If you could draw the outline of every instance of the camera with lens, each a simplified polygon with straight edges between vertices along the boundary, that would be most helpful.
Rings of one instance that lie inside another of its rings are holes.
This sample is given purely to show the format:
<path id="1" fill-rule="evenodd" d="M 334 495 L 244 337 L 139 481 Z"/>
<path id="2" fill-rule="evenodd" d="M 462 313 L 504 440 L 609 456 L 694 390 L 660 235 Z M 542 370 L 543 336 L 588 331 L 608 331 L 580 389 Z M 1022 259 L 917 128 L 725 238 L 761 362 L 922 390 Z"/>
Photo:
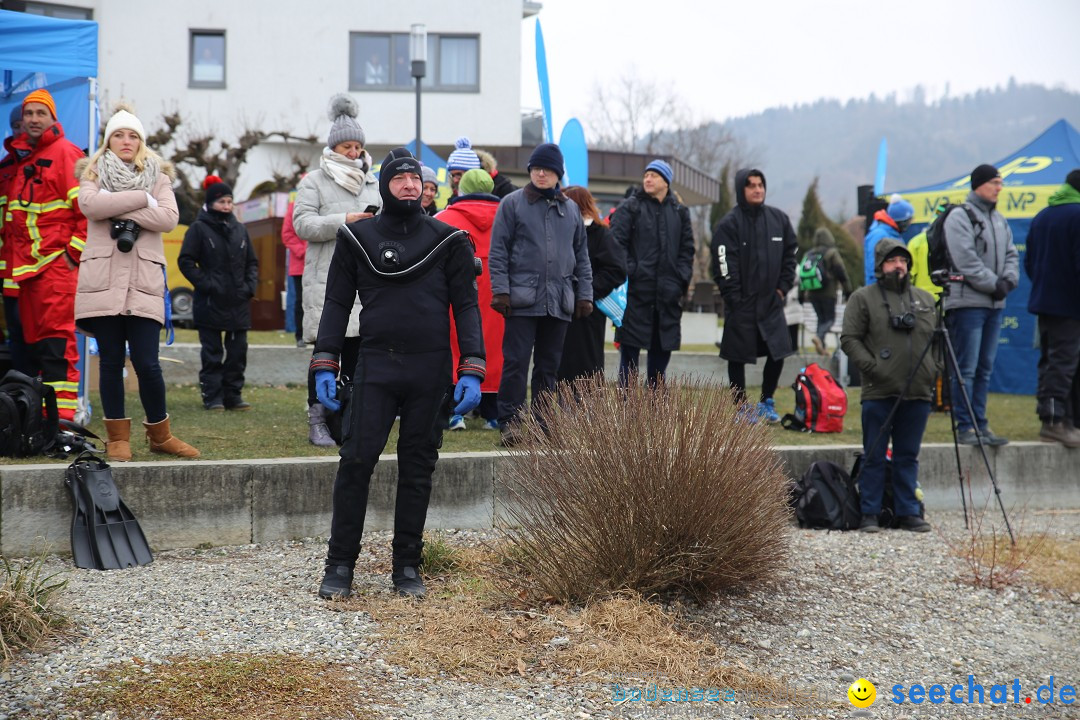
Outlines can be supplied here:
<path id="1" fill-rule="evenodd" d="M 474 256 L 473 260 L 474 270 L 477 277 L 481 276 L 483 273 L 483 262 L 482 258 L 476 257 Z"/>
<path id="2" fill-rule="evenodd" d="M 110 236 L 116 241 L 117 249 L 122 252 L 126 253 L 131 251 L 141 231 L 141 227 L 133 220 L 129 219 L 114 219 L 111 221 Z"/>
<path id="3" fill-rule="evenodd" d="M 932 283 L 940 287 L 945 287 L 951 282 L 964 282 L 964 276 L 949 269 L 944 268 L 931 272 L 930 277 Z"/>
<path id="4" fill-rule="evenodd" d="M 889 318 L 890 326 L 893 329 L 909 332 L 914 329 L 916 322 L 915 315 L 911 312 L 906 312 L 902 314 L 894 315 Z"/>

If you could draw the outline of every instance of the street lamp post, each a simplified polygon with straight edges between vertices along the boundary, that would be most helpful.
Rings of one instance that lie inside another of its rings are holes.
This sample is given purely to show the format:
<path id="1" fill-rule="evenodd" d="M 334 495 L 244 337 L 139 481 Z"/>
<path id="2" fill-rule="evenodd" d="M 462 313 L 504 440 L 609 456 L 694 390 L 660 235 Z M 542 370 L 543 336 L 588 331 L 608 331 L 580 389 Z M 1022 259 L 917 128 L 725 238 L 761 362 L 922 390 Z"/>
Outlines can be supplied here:
<path id="1" fill-rule="evenodd" d="M 422 81 L 426 73 L 427 39 L 426 25 L 422 24 L 412 24 L 410 31 L 410 46 L 411 74 L 416 84 L 416 125 L 415 140 L 416 158 L 422 162 L 421 153 L 421 105 Z"/>

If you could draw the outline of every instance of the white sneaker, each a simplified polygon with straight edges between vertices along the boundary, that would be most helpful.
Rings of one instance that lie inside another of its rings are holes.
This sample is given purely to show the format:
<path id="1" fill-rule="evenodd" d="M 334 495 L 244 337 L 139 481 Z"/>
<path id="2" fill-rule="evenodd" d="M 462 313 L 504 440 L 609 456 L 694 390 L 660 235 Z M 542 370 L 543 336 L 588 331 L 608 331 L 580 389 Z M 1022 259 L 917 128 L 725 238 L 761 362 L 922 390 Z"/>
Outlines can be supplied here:
<path id="1" fill-rule="evenodd" d="M 461 415 L 454 415 L 450 418 L 449 427 L 450 430 L 466 430 L 466 423 L 464 417 Z"/>

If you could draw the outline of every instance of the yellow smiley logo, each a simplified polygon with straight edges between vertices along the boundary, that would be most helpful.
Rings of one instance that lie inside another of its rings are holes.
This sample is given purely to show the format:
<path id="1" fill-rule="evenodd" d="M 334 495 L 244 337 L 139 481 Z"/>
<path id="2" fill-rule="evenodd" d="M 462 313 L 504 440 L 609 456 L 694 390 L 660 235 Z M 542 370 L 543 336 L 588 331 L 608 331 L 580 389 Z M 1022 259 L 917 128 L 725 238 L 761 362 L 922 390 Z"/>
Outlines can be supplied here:
<path id="1" fill-rule="evenodd" d="M 852 705 L 858 708 L 866 708 L 872 705 L 876 698 L 876 689 L 874 685 L 864 678 L 860 678 L 853 683 L 848 689 L 848 698 Z"/>

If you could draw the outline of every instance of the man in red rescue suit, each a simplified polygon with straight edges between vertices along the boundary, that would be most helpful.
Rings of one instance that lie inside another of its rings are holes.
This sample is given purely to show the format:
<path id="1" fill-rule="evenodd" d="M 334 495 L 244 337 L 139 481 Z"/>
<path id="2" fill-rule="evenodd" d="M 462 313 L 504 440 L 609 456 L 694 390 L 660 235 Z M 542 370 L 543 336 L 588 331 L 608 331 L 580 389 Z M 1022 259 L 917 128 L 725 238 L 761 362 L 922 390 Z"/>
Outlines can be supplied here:
<path id="1" fill-rule="evenodd" d="M 85 154 L 66 138 L 56 116 L 55 102 L 47 90 L 35 90 L 23 100 L 23 132 L 7 142 L 8 150 L 16 157 L 16 166 L 8 185 L 4 229 L 5 246 L 11 245 L 7 260 L 9 276 L 19 287 L 19 312 L 28 354 L 29 375 L 40 374 L 43 381 L 55 389 L 60 418 L 73 420 L 76 409 L 79 376 L 76 366 L 78 355 L 75 339 L 74 308 L 78 265 L 86 240 L 86 221 L 77 204 L 78 184 L 74 170 L 75 162 Z"/>

